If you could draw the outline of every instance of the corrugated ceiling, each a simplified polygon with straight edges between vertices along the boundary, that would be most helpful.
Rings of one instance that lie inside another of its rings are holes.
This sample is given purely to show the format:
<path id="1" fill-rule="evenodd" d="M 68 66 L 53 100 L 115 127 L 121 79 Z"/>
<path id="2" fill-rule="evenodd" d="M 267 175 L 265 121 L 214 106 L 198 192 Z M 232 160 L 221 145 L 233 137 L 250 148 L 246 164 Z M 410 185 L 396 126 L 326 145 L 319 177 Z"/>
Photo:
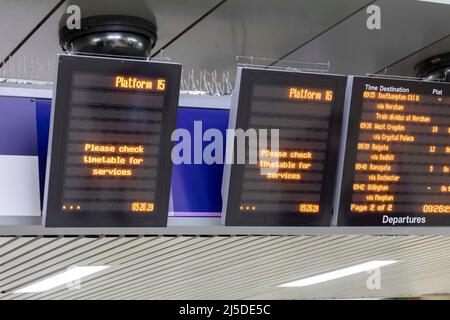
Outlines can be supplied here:
<path id="1" fill-rule="evenodd" d="M 355 298 L 409 296 L 450 292 L 450 275 L 447 268 L 450 263 L 450 236 L 430 236 L 315 235 L 309 236 L 168 236 L 124 237 L 111 236 L 101 237 L 0 237 L 0 299 L 254 299 Z M 279 284 L 361 263 L 371 260 L 399 260 L 396 264 L 381 268 L 381 289 L 368 290 L 366 283 L 369 274 L 364 273 L 303 288 L 278 288 Z M 113 266 L 101 273 L 83 279 L 80 289 L 57 288 L 43 293 L 31 294 L 16 294 L 11 291 L 75 265 L 108 265 Z"/>

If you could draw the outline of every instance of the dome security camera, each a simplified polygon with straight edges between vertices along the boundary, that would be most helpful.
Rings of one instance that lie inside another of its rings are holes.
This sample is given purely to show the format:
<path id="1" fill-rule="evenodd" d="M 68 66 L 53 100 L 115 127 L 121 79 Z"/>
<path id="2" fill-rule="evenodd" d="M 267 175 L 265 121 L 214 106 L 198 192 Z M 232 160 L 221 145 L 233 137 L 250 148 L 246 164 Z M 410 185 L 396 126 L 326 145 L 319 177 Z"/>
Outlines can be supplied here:
<path id="1" fill-rule="evenodd" d="M 424 60 L 416 65 L 415 69 L 417 77 L 424 78 L 428 80 L 447 82 L 450 82 L 450 51 L 449 53 L 441 54 Z"/>
<path id="2" fill-rule="evenodd" d="M 65 52 L 107 55 L 140 57 L 149 58 L 157 40 L 157 30 L 155 17 L 152 12 L 142 0 L 131 2 L 111 0 L 98 0 L 94 1 L 78 0 L 68 2 L 67 6 L 77 5 L 80 9 L 81 19 L 79 29 L 67 27 L 67 22 L 68 14 L 64 14 L 60 21 L 60 28 L 59 33 L 60 45 Z"/>

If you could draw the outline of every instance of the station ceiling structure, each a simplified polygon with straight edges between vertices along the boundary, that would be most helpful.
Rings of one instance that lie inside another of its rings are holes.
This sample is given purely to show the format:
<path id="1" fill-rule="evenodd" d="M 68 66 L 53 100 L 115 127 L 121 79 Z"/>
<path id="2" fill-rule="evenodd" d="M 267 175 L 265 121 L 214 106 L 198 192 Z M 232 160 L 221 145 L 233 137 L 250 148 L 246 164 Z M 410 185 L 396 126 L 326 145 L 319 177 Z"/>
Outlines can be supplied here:
<path id="1" fill-rule="evenodd" d="M 272 59 L 265 63 L 270 64 L 279 59 L 294 61 L 330 63 L 329 72 L 360 75 L 375 73 L 409 76 L 414 76 L 414 65 L 421 60 L 449 50 L 450 40 L 450 5 L 432 2 L 403 0 L 342 0 L 338 1 L 258 0 L 245 1 L 231 0 L 175 0 L 171 1 L 147 0 L 148 6 L 153 10 L 158 28 L 158 41 L 152 53 L 155 57 L 165 57 L 182 64 L 185 70 L 230 72 L 233 80 L 237 56 L 247 56 Z M 33 1 L 29 0 L 1 0 L 0 29 L 4 33 L 0 50 L 0 61 L 6 58 L 22 41 L 23 43 L 0 71 L 0 75 L 7 74 L 12 77 L 40 80 L 53 80 L 56 62 L 56 54 L 62 52 L 58 40 L 58 27 L 60 18 L 65 12 L 64 1 L 52 0 Z M 381 8 L 381 30 L 369 30 L 366 25 L 368 15 L 365 8 L 373 3 Z"/>
<path id="2" fill-rule="evenodd" d="M 372 229 L 368 234 L 342 231 L 338 234 L 327 234 L 322 229 L 309 233 L 304 229 L 296 234 L 272 235 L 266 231 L 262 235 L 226 234 L 220 233 L 203 235 L 198 232 L 164 235 L 160 234 L 91 236 L 87 233 L 64 235 L 53 232 L 37 235 L 34 228 L 15 231 L 9 227 L 2 227 L 0 241 L 0 299 L 230 299 L 377 298 L 419 296 L 429 294 L 445 294 L 450 292 L 450 239 L 447 228 L 435 235 L 430 233 L 377 235 Z M 251 56 L 270 59 L 267 64 L 277 60 L 329 63 L 329 72 L 362 75 L 375 73 L 414 77 L 414 67 L 420 60 L 450 50 L 450 4 L 404 0 L 342 0 L 338 1 L 260 0 L 241 1 L 235 0 L 147 0 L 157 19 L 158 41 L 153 51 L 154 57 L 167 57 L 198 73 L 203 70 L 235 73 L 237 56 Z M 2 38 L 0 61 L 11 57 L 0 69 L 0 76 L 38 80 L 54 80 L 57 53 L 62 53 L 58 39 L 58 22 L 65 10 L 64 0 L 0 0 L 0 31 Z M 284 283 L 376 259 L 381 260 L 398 260 L 396 264 L 382 268 L 380 289 L 367 289 L 367 272 L 304 288 L 279 288 Z M 26 285 L 66 269 L 68 265 L 83 265 L 88 264 L 111 265 L 109 269 L 84 279 L 78 291 L 62 287 L 36 294 L 18 294 L 13 292 Z M 381 7 L 381 30 L 369 30 L 366 26 L 366 9 L 371 3 Z"/>

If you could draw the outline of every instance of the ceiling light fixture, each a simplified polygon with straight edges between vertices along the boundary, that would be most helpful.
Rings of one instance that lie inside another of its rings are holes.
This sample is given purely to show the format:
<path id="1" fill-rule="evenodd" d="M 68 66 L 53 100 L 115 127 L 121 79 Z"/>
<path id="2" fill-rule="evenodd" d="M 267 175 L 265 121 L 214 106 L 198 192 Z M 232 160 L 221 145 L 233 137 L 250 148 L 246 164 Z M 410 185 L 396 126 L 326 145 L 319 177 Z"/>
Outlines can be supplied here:
<path id="1" fill-rule="evenodd" d="M 14 291 L 14 293 L 34 293 L 43 292 L 57 287 L 80 279 L 89 275 L 105 270 L 111 266 L 76 266 L 78 267 L 71 268 L 64 272 L 55 275 L 37 282 L 30 285 Z"/>
<path id="2" fill-rule="evenodd" d="M 329 272 L 314 276 L 295 281 L 289 282 L 278 286 L 280 287 L 302 287 L 324 282 L 340 278 L 374 269 L 389 265 L 398 262 L 394 260 L 375 260 L 364 263 L 341 269 L 335 271 Z"/>

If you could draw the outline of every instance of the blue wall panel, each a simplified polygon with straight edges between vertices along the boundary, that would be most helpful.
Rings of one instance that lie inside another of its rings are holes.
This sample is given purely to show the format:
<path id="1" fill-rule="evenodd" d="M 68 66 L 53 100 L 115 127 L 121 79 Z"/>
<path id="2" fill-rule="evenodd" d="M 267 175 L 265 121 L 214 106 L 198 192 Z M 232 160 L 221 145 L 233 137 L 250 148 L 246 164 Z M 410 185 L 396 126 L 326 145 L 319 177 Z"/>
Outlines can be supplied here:
<path id="1" fill-rule="evenodd" d="M 36 99 L 36 115 L 37 137 L 38 152 L 39 162 L 39 183 L 40 187 L 41 207 L 42 211 L 44 189 L 45 183 L 45 176 L 47 157 L 49 130 L 51 110 L 51 100 L 45 99 Z"/>
<path id="2" fill-rule="evenodd" d="M 223 168 L 223 164 L 216 164 L 210 165 L 204 164 L 194 164 L 194 155 L 191 151 L 191 164 L 182 164 L 173 166 L 172 177 L 172 192 L 174 216 L 220 216 L 222 206 L 221 191 Z M 229 110 L 196 108 L 180 107 L 178 114 L 178 128 L 183 128 L 188 130 L 191 134 L 191 150 L 194 150 L 193 146 L 194 140 L 194 121 L 201 121 L 203 132 L 211 128 L 219 129 L 222 133 L 225 138 L 228 125 Z M 223 154 L 225 154 L 225 141 L 223 141 Z M 210 143 L 211 142 L 203 142 L 203 148 Z"/>

